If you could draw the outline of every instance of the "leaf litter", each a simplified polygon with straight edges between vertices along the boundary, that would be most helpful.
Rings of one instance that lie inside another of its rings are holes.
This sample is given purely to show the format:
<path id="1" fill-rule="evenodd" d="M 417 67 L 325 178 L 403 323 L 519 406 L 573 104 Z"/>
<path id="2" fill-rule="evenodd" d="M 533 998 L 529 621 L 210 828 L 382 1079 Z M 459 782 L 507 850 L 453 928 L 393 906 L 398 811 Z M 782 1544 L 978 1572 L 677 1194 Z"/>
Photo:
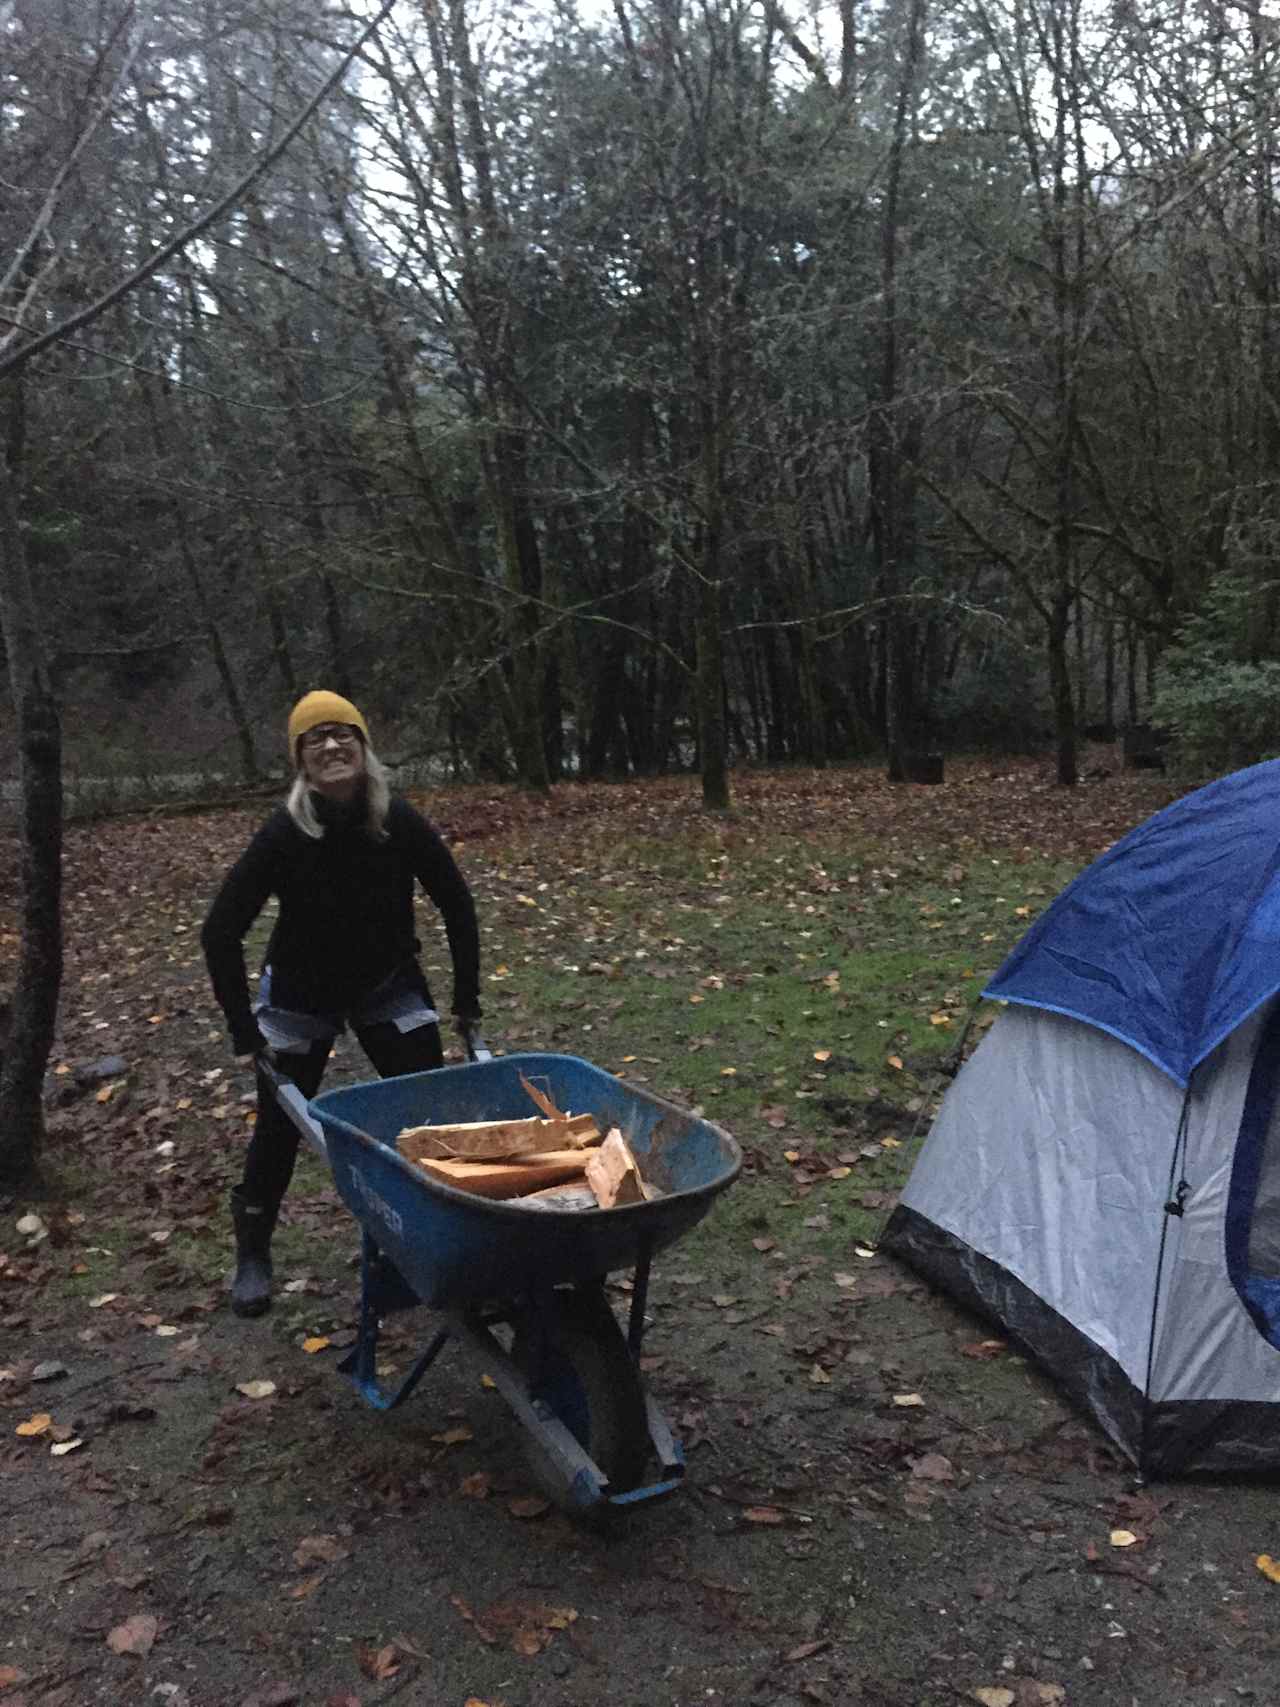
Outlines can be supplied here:
<path id="1" fill-rule="evenodd" d="M 680 783 L 567 796 L 563 815 L 493 790 L 429 803 L 464 834 L 483 919 L 502 949 L 489 960 L 507 971 L 490 989 L 491 1031 L 503 1045 L 561 1048 L 643 1067 L 655 1089 L 705 1101 L 746 1144 L 754 1159 L 748 1177 L 728 1197 L 696 1250 L 705 1276 L 700 1292 L 750 1304 L 758 1290 L 733 1254 L 748 1256 L 779 1319 L 752 1326 L 725 1323 L 726 1306 L 707 1325 L 720 1331 L 721 1349 L 701 1354 L 656 1336 L 650 1343 L 664 1358 L 649 1377 L 670 1411 L 700 1415 L 707 1446 L 691 1446 L 690 1489 L 680 1499 L 678 1517 L 691 1539 L 699 1534 L 697 1489 L 709 1480 L 708 1450 L 750 1469 L 776 1428 L 808 1431 L 808 1452 L 823 1469 L 810 1491 L 770 1494 L 772 1476 L 757 1476 L 759 1496 L 744 1507 L 743 1529 L 757 1530 L 759 1555 L 806 1540 L 799 1523 L 813 1510 L 819 1532 L 826 1512 L 887 1512 L 886 1494 L 907 1482 L 940 1488 L 949 1498 L 982 1499 L 981 1484 L 919 1469 L 932 1455 L 958 1466 L 957 1438 L 990 1465 L 1006 1465 L 1007 1515 L 1050 1465 L 1069 1477 L 1106 1474 L 1106 1446 L 1069 1434 L 1025 1448 L 1011 1434 L 1009 1398 L 985 1399 L 986 1374 L 1018 1367 L 1002 1346 L 971 1355 L 936 1335 L 938 1367 L 903 1358 L 904 1381 L 883 1390 L 890 1396 L 929 1393 L 929 1406 L 884 1406 L 882 1393 L 866 1403 L 864 1367 L 846 1360 L 801 1363 L 800 1371 L 817 1368 L 830 1379 L 810 1384 L 813 1424 L 788 1406 L 787 1395 L 766 1367 L 750 1393 L 734 1392 L 734 1373 L 746 1354 L 732 1352 L 733 1338 L 764 1350 L 807 1338 L 803 1325 L 828 1310 L 854 1313 L 859 1333 L 874 1346 L 881 1318 L 900 1324 L 925 1310 L 918 1293 L 892 1294 L 905 1283 L 890 1267 L 868 1257 L 854 1262 L 853 1246 L 876 1233 L 875 1217 L 890 1209 L 916 1114 L 927 1126 L 927 1109 L 907 1110 L 910 1099 L 929 1096 L 927 1032 L 944 1048 L 950 1027 L 933 1021 L 960 1011 L 946 997 L 948 987 L 961 988 L 966 966 L 993 966 L 1023 921 L 995 916 L 1030 901 L 1010 884 L 1010 846 L 1041 845 L 1073 860 L 1098 850 L 1151 808 L 1152 792 L 1108 787 L 1066 799 L 1027 767 L 1002 763 L 1002 769 L 957 770 L 956 788 L 917 800 L 854 772 L 839 778 L 744 779 L 741 798 L 753 825 L 772 823 L 793 845 L 838 824 L 845 846 L 860 835 L 875 836 L 890 852 L 841 858 L 824 850 L 797 894 L 793 860 L 777 868 L 777 881 L 753 879 L 790 947 L 762 937 L 745 908 L 740 948 L 734 943 L 733 907 L 704 905 L 708 893 L 725 894 L 739 872 L 752 880 L 753 844 L 760 847 L 759 874 L 770 859 L 754 827 L 707 828 Z M 84 1130 L 55 1137 L 68 1155 L 112 1159 L 77 1202 L 88 1224 L 64 1229 L 64 1275 L 80 1266 L 83 1291 L 60 1302 L 61 1279 L 49 1264 L 57 1215 L 52 1206 L 34 1205 L 48 1233 L 32 1247 L 14 1242 L 0 1264 L 0 1283 L 11 1277 L 24 1287 L 22 1315 L 9 1303 L 7 1325 L 28 1316 L 46 1344 L 65 1354 L 81 1327 L 102 1323 L 99 1339 L 84 1344 L 93 1368 L 68 1360 L 79 1382 L 105 1366 L 127 1367 L 131 1312 L 155 1312 L 160 1327 L 186 1320 L 177 1306 L 185 1299 L 210 1305 L 199 1321 L 223 1391 L 248 1384 L 224 1303 L 226 1240 L 219 1207 L 241 1143 L 236 1086 L 205 990 L 193 937 L 210 872 L 228 863 L 258 816 L 252 812 L 207 819 L 104 825 L 90 837 L 74 828 L 69 838 L 69 991 L 58 1056 L 70 1064 L 100 1057 L 105 1043 L 128 1059 L 128 1073 L 113 1076 L 111 1098 L 99 1105 L 89 1095 Z M 929 951 L 949 952 L 950 934 L 971 911 L 972 928 L 956 937 L 956 959 L 932 988 L 913 989 L 899 1003 L 883 980 L 868 1026 L 884 1023 L 879 1050 L 869 1048 L 859 1012 L 858 957 L 897 929 L 890 916 L 916 881 L 916 853 L 933 841 L 954 846 L 959 856 L 938 862 L 933 878 L 964 889 L 964 908 L 951 909 L 949 892 L 929 901 L 940 909 L 927 922 L 946 921 L 928 940 Z M 242 1521 L 217 1488 L 222 1477 L 248 1472 L 266 1485 L 279 1474 L 270 1441 L 282 1413 L 235 1394 L 236 1415 L 224 1417 L 196 1384 L 185 1403 L 208 1406 L 210 1468 L 195 1471 L 191 1532 L 230 1546 Z M 468 1467 L 443 1484 L 423 1453 L 391 1473 L 360 1469 L 361 1450 L 351 1465 L 351 1483 L 374 1500 L 399 1500 L 406 1512 L 423 1509 L 416 1502 L 454 1498 L 480 1516 L 502 1517 L 521 1498 L 502 1486 L 502 1457 L 486 1434 L 482 1472 Z M 811 1178 L 800 1183 L 810 1206 L 833 1205 L 828 1222 L 777 1238 L 790 1260 L 771 1270 L 776 1248 L 752 1248 L 760 1229 L 743 1226 L 752 1192 L 778 1203 L 781 1134 L 785 1132 Z M 313 1378 L 305 1400 L 306 1437 L 313 1450 L 330 1429 L 329 1375 L 301 1351 L 302 1341 L 326 1338 L 327 1320 L 318 1329 L 312 1319 L 295 1319 L 285 1342 L 253 1367 L 252 1379 L 267 1380 L 282 1394 Z M 314 1261 L 319 1230 L 349 1247 L 349 1216 L 331 1207 L 326 1187 L 308 1183 L 305 1171 L 288 1204 L 289 1236 L 336 1300 L 351 1296 L 351 1276 Z M 596 941 L 587 959 L 606 965 L 612 1010 L 573 1008 L 568 988 L 538 982 L 549 949 L 569 960 L 566 920 Z M 517 1607 L 508 1621 L 499 1609 L 488 1628 L 498 1650 L 535 1653 L 562 1631 L 530 1609 L 565 1609 L 559 1597 L 519 1593 L 492 1605 Z M 144 1511 L 115 1463 L 96 1470 L 85 1453 L 73 1453 L 61 1475 L 84 1477 L 81 1495 L 110 1513 L 110 1526 L 137 1527 Z M 799 980 L 817 978 L 819 984 L 784 1015 L 780 1039 L 768 1029 L 780 1022 L 765 1000 L 751 1001 L 780 975 L 762 973 L 773 959 L 790 966 L 793 951 Z M 728 864 L 714 863 L 715 885 L 667 875 L 662 863 L 679 840 L 734 854 Z M 828 1050 L 842 1062 L 882 1064 L 876 1075 L 849 1069 L 837 1083 L 847 1105 L 829 1115 L 806 1090 L 826 1095 L 820 1084 L 807 1085 L 798 1060 L 828 1072 L 836 1063 L 815 1058 Z M 306 1692 L 299 1683 L 243 1681 L 236 1701 L 342 1698 L 338 1675 Z M 797 1631 L 797 1640 L 777 1642 L 778 1654 L 803 1654 L 791 1664 L 847 1665 L 839 1638 L 827 1649 L 809 1645 L 827 1638 Z M 118 901 L 106 906 L 92 874 L 109 869 L 142 876 L 124 919 Z M 507 1524 L 511 1536 L 539 1536 L 551 1562 L 566 1544 L 564 1522 L 558 1515 L 533 1531 Z M 658 956 L 703 998 L 695 1010 L 679 999 L 680 986 L 653 980 L 648 964 Z M 988 851 L 1001 861 L 1002 894 L 1014 905 L 995 910 L 982 886 Z M 688 1295 L 655 1273 L 659 1330 Z M 804 1285 L 808 1272 L 797 1267 L 811 1240 L 830 1257 L 821 1286 Z M 674 1044 L 668 1030 L 694 1018 L 711 1043 L 691 1053 Z M 326 1492 L 315 1509 L 321 1525 L 359 1514 Z M 1148 1556 L 1154 1546 L 1146 1519 L 1116 1510 L 1113 1525 L 1145 1538 Z M 405 1663 L 394 1643 L 361 1639 L 361 1649 L 387 1665 Z M 361 1570 L 367 1542 L 357 1557 L 317 1563 L 304 1582 L 341 1566 L 347 1577 Z M 31 1440 L 8 1436 L 23 1476 L 37 1474 Z M 476 1676 L 474 1700 L 497 1701 L 502 1672 Z M 514 874 L 505 901 L 486 875 L 499 856 Z M 294 1512 L 305 1520 L 313 1492 L 298 1461 Z M 176 1148 L 159 1155 L 135 1140 L 143 1117 L 151 1134 Z M 796 1045 L 763 1062 L 754 1044 L 784 1042 L 789 1035 Z M 476 1475 L 497 1477 L 491 1501 L 477 1501 Z M 168 1393 L 151 1425 L 160 1439 L 169 1428 Z M 826 951 L 842 932 L 861 942 L 846 955 Z M 282 1668 L 265 1649 L 259 1677 L 280 1679 Z M 39 1415 L 30 1401 L 12 1413 L 11 1430 Z M 150 1271 L 135 1252 L 143 1245 L 170 1269 Z M 800 1003 L 825 1003 L 821 1019 L 802 1021 Z M 974 1384 L 970 1400 L 959 1399 L 952 1387 L 967 1373 Z M 74 1323 L 65 1342 L 50 1335 L 63 1313 Z M 229 1515 L 217 1524 L 203 1524 L 199 1513 L 221 1509 Z M 1261 1593 L 1265 1583 L 1251 1552 L 1245 1560 Z M 279 1310 L 307 1300 L 282 1288 Z M 314 1589 L 295 1604 L 303 1617 L 316 1598 Z M 730 1013 L 762 1022 L 745 1033 Z M 16 1295 L 11 1285 L 0 1291 L 0 1312 Z M 50 1475 L 47 1434 L 37 1456 Z M 945 804 L 964 832 L 935 814 Z M 1166 1675 L 1161 1680 L 1165 1700 L 1178 1694 Z M 655 831 L 648 851 L 641 848 L 645 824 Z M 864 1293 L 862 1283 L 882 1273 L 887 1277 Z M 951 1416 L 959 1416 L 969 1432 L 956 1435 Z M 686 1568 L 677 1556 L 666 1567 L 678 1573 Z M 805 905 L 828 910 L 804 919 Z M 95 1245 L 128 1254 L 92 1254 Z M 980 1675 L 963 1681 L 971 1688 L 984 1686 Z M 174 1229 L 161 1245 L 151 1233 Z M 1037 883 L 1051 893 L 1054 881 L 1040 876 Z M 816 956 L 807 968 L 797 955 L 811 952 Z M 795 932 L 813 930 L 813 947 Z M 649 962 L 634 959 L 634 949 L 645 949 Z M 648 896 L 661 896 L 661 918 Z M 704 917 L 721 925 L 715 933 L 702 923 Z M 100 1632 L 121 1628 L 119 1615 Z M 360 1425 L 372 1438 L 374 1417 Z M 757 1426 L 734 1426 L 739 1415 Z M 871 1354 L 870 1380 L 880 1360 Z"/>

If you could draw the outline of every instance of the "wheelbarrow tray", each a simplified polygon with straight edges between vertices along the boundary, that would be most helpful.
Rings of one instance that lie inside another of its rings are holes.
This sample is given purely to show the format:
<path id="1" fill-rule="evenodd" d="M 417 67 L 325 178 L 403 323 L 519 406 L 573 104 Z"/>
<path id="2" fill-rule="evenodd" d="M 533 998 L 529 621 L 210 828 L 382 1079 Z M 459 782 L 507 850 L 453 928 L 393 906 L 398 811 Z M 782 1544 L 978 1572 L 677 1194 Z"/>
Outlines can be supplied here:
<path id="1" fill-rule="evenodd" d="M 310 1101 L 309 1112 L 322 1130 L 336 1189 L 421 1303 L 436 1309 L 456 1309 L 570 1282 L 588 1282 L 647 1261 L 695 1226 L 741 1170 L 740 1147 L 722 1128 L 572 1055 L 525 1053 L 332 1090 Z M 663 1194 L 640 1204 L 593 1210 L 555 1211 L 477 1197 L 432 1178 L 396 1152 L 395 1139 L 404 1128 L 426 1124 L 522 1118 L 530 1113 L 530 1099 L 520 1082 L 521 1074 L 546 1090 L 563 1111 L 592 1114 L 603 1132 L 616 1125 L 636 1156 L 642 1176 Z"/>

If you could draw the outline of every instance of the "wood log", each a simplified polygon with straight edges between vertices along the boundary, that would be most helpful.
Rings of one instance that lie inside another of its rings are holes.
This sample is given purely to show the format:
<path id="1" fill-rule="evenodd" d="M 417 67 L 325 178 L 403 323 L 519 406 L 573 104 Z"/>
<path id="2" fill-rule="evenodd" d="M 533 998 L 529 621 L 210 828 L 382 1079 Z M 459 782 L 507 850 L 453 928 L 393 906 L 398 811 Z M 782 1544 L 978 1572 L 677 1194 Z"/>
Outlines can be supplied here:
<path id="1" fill-rule="evenodd" d="M 539 1189 L 582 1177 L 587 1157 L 592 1151 L 569 1150 L 546 1153 L 526 1159 L 508 1161 L 444 1159 L 404 1152 L 409 1160 L 428 1175 L 458 1189 L 493 1199 L 506 1199 L 526 1195 Z"/>
<path id="2" fill-rule="evenodd" d="M 565 1119 L 565 1112 L 560 1110 L 548 1092 L 545 1092 L 522 1072 L 519 1075 L 520 1083 L 525 1092 L 546 1117 L 553 1119 Z"/>
<path id="3" fill-rule="evenodd" d="M 618 1128 L 610 1129 L 599 1148 L 590 1152 L 585 1161 L 585 1174 L 600 1206 L 605 1208 L 646 1201 L 645 1188 L 634 1156 Z"/>
<path id="4" fill-rule="evenodd" d="M 600 1142 L 600 1130 L 591 1114 L 551 1118 L 531 1117 L 512 1120 L 432 1124 L 401 1130 L 395 1142 L 401 1153 L 432 1156 L 441 1159 L 500 1159 L 589 1146 Z"/>

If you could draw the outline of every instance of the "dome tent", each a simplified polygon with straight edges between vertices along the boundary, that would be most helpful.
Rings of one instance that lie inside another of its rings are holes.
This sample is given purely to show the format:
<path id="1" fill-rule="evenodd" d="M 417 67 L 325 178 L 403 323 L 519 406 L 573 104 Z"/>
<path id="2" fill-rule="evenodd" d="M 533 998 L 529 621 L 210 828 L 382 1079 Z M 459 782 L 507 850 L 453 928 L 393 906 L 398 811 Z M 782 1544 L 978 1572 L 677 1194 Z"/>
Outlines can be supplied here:
<path id="1" fill-rule="evenodd" d="M 1025 935 L 984 992 L 1008 1004 L 950 1088 L 880 1244 L 953 1296 L 988 1316 L 1061 1382 L 1145 1474 L 1280 1468 L 1280 825 L 1280 760 L 1235 773 L 1177 802 L 1138 827 L 1074 880 Z"/>

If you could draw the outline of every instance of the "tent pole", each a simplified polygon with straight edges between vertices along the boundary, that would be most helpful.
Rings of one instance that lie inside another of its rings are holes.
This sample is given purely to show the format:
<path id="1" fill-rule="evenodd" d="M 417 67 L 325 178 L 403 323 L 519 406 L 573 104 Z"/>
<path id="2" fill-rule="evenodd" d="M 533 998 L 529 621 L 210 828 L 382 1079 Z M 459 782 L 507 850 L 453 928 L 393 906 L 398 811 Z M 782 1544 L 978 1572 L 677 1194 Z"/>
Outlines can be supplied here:
<path id="1" fill-rule="evenodd" d="M 1154 1283 L 1138 1446 L 1137 1485 L 1145 1485 L 1152 1382 L 1157 1325 L 1163 1272 L 1170 1217 L 1183 1215 L 1188 1183 L 1180 1174 L 1180 1157 L 1185 1158 L 1186 1137 L 1194 1079 L 1194 1069 L 1185 1090 L 1170 1166 L 1168 1192 L 1163 1208 L 1163 1216 Z"/>

